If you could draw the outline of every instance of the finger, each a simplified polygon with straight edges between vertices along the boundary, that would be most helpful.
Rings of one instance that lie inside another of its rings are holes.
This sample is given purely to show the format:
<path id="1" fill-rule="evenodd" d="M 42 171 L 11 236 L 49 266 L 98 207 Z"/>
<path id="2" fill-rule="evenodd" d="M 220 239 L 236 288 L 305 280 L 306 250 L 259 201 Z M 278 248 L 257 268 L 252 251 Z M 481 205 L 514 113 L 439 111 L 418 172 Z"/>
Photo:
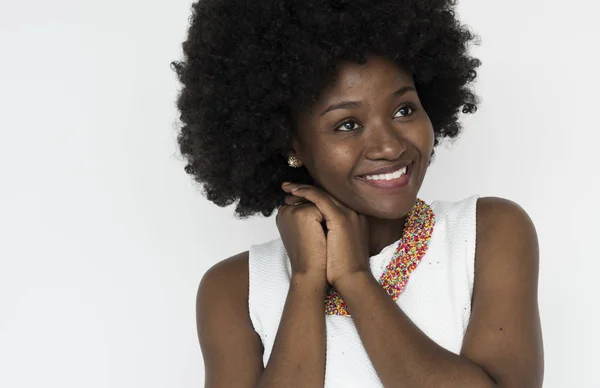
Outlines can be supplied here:
<path id="1" fill-rule="evenodd" d="M 304 203 L 308 202 L 308 201 L 300 197 L 298 197 L 294 195 L 287 195 L 284 199 L 285 204 L 288 205 L 293 205 L 295 206 Z"/>
<path id="2" fill-rule="evenodd" d="M 329 195 L 322 190 L 314 186 L 302 184 L 290 184 L 283 186 L 284 191 L 288 192 L 297 197 L 305 199 L 313 203 L 323 215 L 328 227 L 329 228 L 342 214 L 340 210 Z"/>
<path id="3" fill-rule="evenodd" d="M 284 183 L 282 187 L 284 191 L 291 193 L 293 189 L 299 188 L 302 187 L 313 187 L 322 192 L 339 208 L 344 211 L 349 210 L 350 208 L 342 203 L 340 201 L 324 190 L 318 187 L 305 184 L 298 184 L 286 182 L 287 183 Z"/>

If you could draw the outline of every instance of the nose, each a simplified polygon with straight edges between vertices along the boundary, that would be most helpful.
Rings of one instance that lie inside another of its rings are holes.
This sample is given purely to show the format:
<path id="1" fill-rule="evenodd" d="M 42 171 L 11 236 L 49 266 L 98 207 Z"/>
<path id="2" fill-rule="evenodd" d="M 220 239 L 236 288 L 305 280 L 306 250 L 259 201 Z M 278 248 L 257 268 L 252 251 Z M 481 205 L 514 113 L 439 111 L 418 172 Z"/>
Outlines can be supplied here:
<path id="1" fill-rule="evenodd" d="M 367 132 L 365 151 L 365 158 L 373 160 L 381 159 L 396 160 L 407 150 L 407 141 L 403 137 L 399 128 L 395 128 L 392 123 L 385 123 L 381 122 L 378 124 L 372 125 Z"/>

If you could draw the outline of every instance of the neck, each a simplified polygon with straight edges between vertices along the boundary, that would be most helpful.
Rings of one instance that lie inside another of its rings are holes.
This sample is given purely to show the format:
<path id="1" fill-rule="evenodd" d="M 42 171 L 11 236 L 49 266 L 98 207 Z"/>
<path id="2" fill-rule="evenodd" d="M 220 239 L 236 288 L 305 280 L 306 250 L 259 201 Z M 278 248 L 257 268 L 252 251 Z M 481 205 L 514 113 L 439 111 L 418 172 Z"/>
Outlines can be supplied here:
<path id="1" fill-rule="evenodd" d="M 381 252 L 382 249 L 400 239 L 403 233 L 406 216 L 399 219 L 382 219 L 369 217 L 369 256 L 375 255 Z"/>

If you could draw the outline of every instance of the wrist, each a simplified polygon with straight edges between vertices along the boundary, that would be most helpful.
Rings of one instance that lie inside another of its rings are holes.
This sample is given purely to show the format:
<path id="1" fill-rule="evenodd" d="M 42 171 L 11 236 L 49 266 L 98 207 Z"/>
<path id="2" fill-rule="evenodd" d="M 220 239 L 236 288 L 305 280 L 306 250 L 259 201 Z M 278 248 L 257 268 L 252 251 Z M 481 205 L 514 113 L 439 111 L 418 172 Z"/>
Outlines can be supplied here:
<path id="1" fill-rule="evenodd" d="M 356 289 L 369 282 L 376 281 L 371 272 L 366 270 L 362 270 L 354 272 L 348 273 L 341 276 L 332 283 L 332 286 L 340 293 L 350 289 Z"/>
<path id="2" fill-rule="evenodd" d="M 327 283 L 325 273 L 316 272 L 300 272 L 292 274 L 290 283 L 291 287 L 300 288 L 308 291 L 313 290 L 325 293 L 327 287 Z"/>

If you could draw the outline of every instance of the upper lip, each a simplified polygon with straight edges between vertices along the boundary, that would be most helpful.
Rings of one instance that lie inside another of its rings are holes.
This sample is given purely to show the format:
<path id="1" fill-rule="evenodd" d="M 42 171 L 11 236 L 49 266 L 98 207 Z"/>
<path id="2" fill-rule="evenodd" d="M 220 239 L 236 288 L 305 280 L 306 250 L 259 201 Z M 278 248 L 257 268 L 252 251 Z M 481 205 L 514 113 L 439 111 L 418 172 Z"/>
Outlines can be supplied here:
<path id="1" fill-rule="evenodd" d="M 391 173 L 408 166 L 413 162 L 411 161 L 405 160 L 407 161 L 403 161 L 390 165 L 381 167 L 364 173 L 359 175 L 360 176 L 373 175 L 377 175 Z"/>

